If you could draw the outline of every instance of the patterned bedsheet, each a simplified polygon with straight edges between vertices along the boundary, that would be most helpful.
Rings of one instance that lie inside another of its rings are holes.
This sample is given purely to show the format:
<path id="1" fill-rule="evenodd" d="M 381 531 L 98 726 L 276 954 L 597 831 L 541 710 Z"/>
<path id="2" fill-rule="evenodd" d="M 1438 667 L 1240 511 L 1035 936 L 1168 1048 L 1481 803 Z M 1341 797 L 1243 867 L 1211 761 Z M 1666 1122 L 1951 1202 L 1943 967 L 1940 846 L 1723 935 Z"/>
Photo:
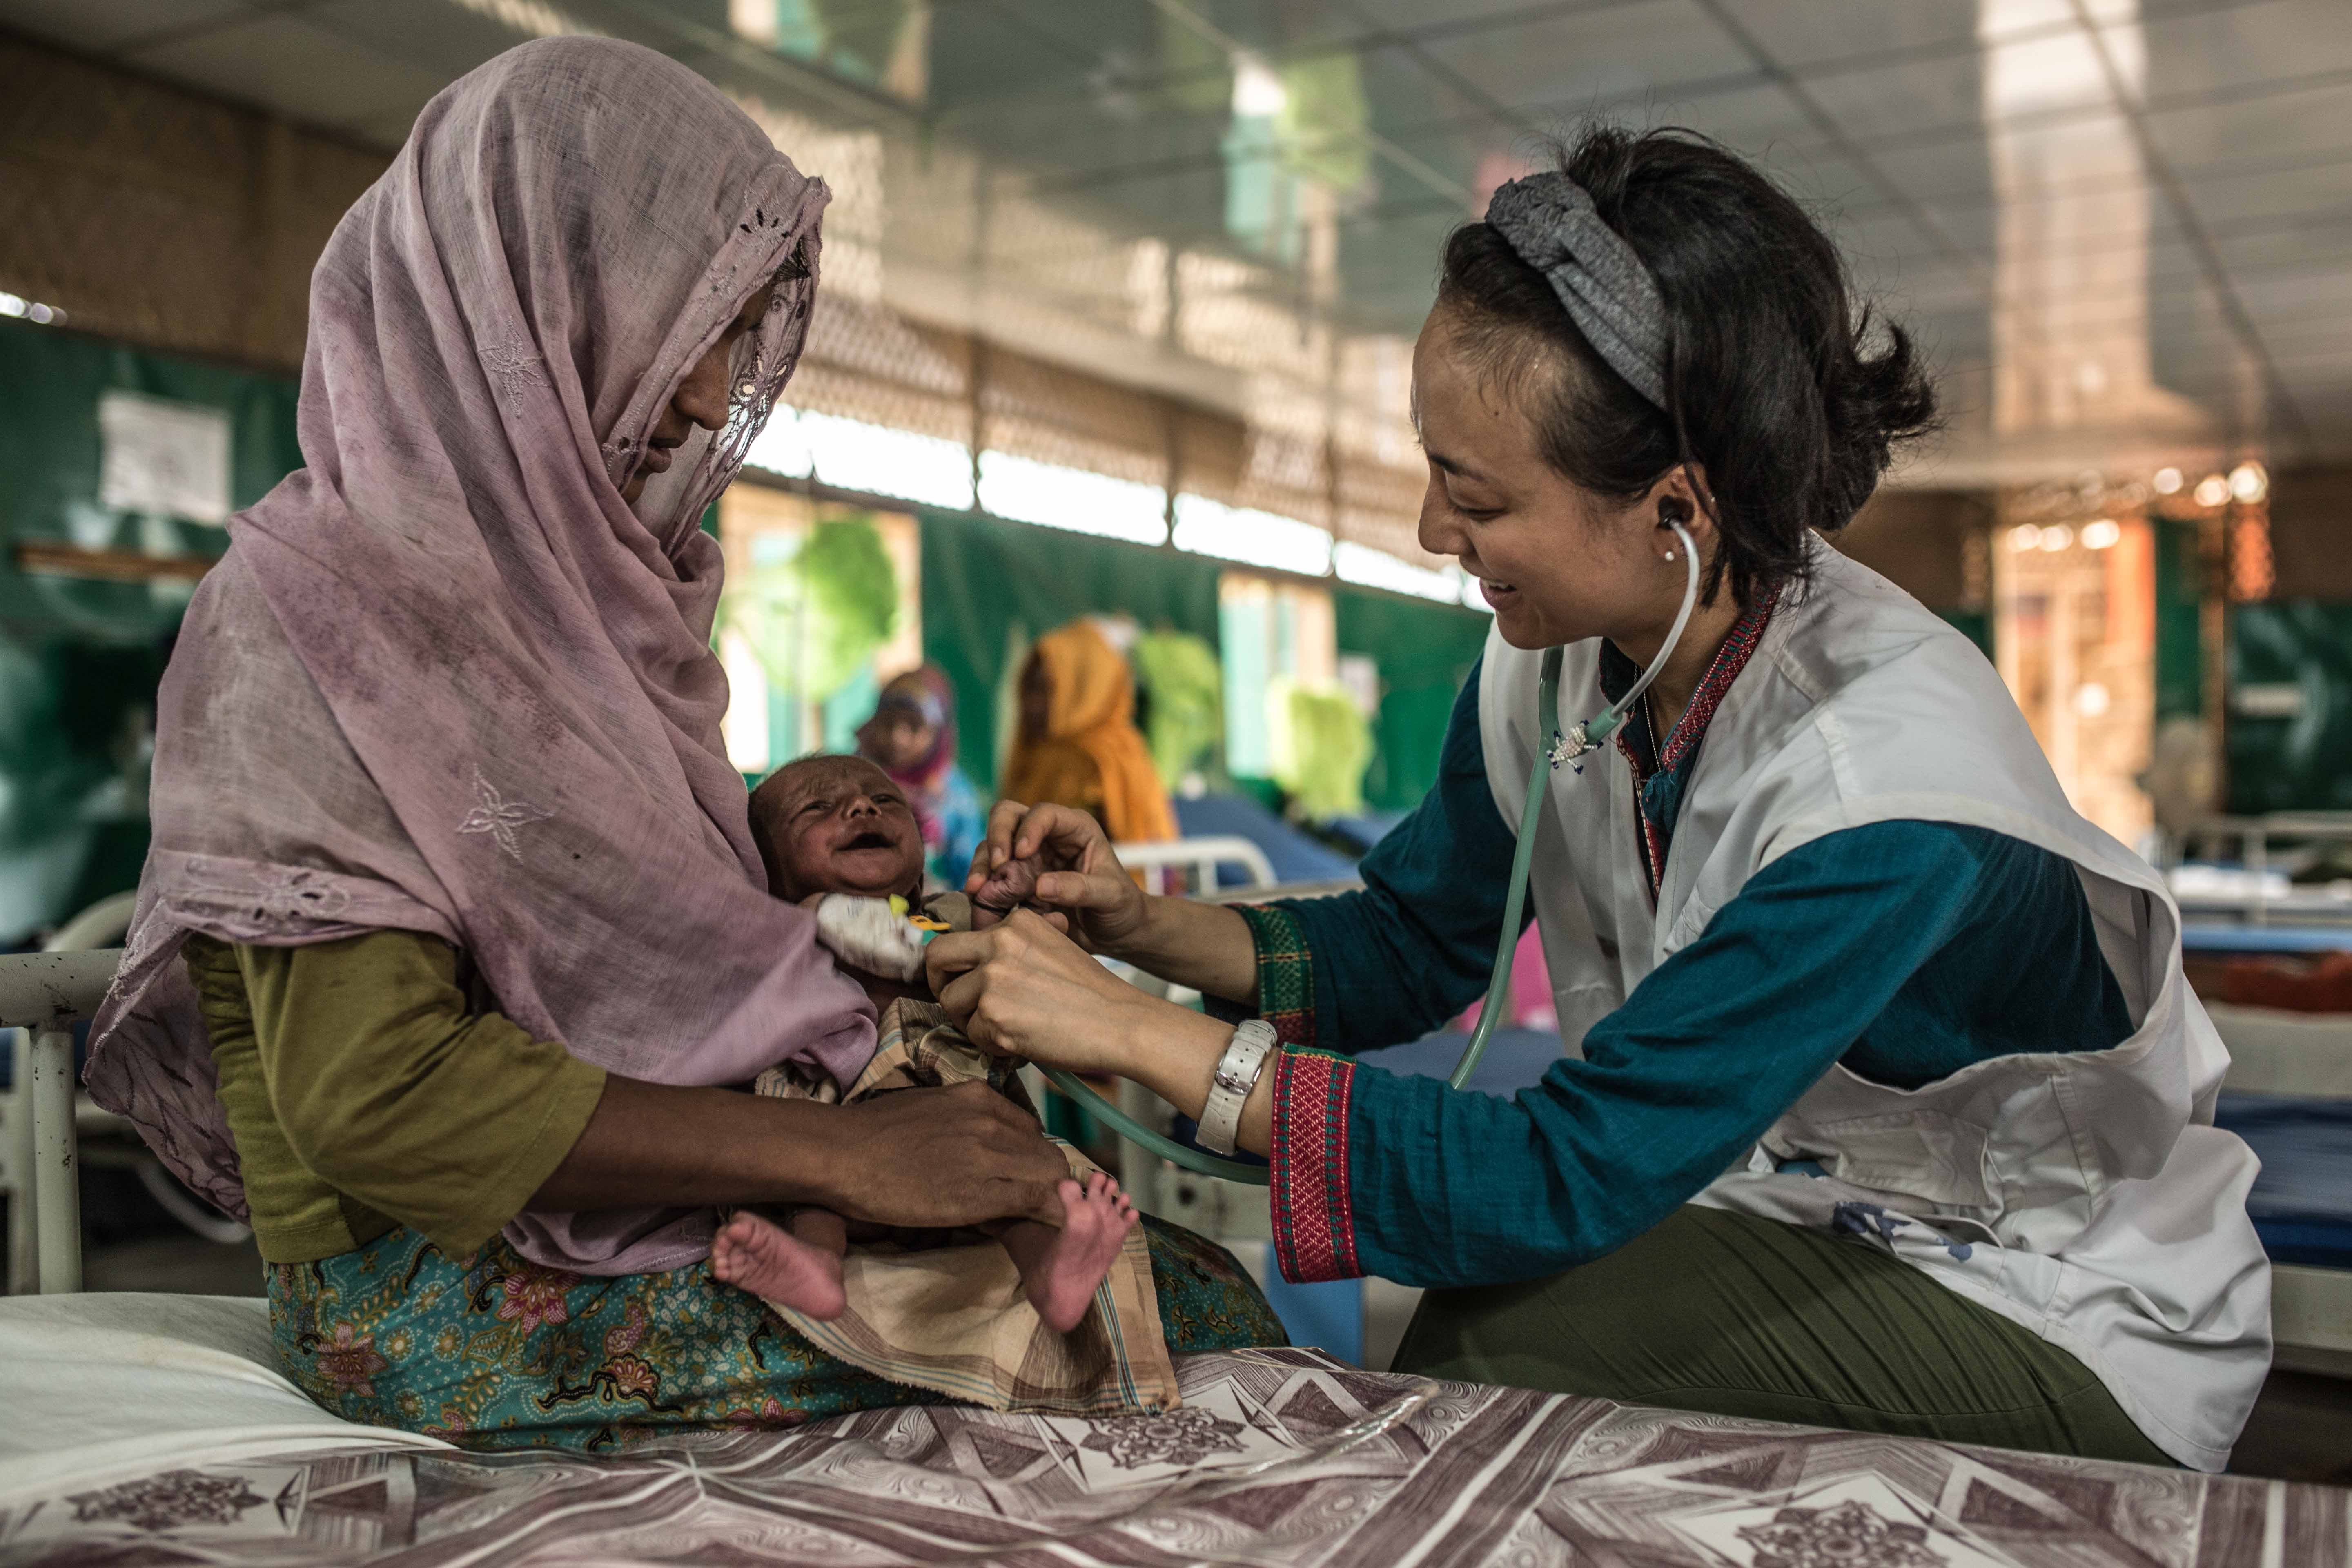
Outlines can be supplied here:
<path id="1" fill-rule="evenodd" d="M 955 1408 L 869 1412 L 782 1433 L 736 1433 L 656 1443 L 605 1458 L 310 1448 L 206 1468 L 177 1468 L 0 1510 L 0 1564 L 376 1563 L 439 1568 L 476 1563 L 984 1564 L 1172 1568 L 1181 1563 L 1586 1564 L 1620 1568 L 2303 1568 L 2347 1563 L 2347 1491 L 1825 1432 L 1355 1371 L 1307 1350 L 1192 1357 L 1179 1363 L 1186 1405 L 1168 1415 L 1108 1418 L 1011 1416 Z"/>

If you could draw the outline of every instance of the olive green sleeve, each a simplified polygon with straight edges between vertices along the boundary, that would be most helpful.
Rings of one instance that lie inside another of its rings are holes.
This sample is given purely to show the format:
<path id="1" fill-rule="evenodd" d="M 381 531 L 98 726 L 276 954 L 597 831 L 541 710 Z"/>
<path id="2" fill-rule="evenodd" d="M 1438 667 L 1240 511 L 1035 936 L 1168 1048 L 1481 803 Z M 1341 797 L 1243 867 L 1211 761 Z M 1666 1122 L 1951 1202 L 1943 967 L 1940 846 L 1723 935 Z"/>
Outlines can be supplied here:
<path id="1" fill-rule="evenodd" d="M 558 1043 L 540 1041 L 499 1013 L 471 1014 L 457 980 L 457 952 L 438 938 L 383 930 L 346 940 L 291 948 L 239 946 L 236 951 L 272 1107 L 296 1157 L 313 1173 L 360 1202 L 420 1232 L 452 1258 L 469 1254 L 518 1214 L 577 1142 L 604 1090 L 604 1070 L 574 1058 Z"/>

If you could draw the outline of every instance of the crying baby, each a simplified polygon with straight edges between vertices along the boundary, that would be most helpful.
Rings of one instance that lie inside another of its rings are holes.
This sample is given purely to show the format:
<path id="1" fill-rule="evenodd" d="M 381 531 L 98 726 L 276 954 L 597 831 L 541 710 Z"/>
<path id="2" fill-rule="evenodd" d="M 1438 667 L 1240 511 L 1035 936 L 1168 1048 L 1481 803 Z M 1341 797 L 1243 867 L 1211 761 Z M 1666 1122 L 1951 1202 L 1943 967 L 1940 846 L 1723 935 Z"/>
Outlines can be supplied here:
<path id="1" fill-rule="evenodd" d="M 954 892 L 924 899 L 925 849 L 916 817 L 903 793 L 878 766 L 860 757 L 828 755 L 799 759 L 770 776 L 751 797 L 751 826 L 775 896 L 818 909 L 821 938 L 837 953 L 882 953 L 905 936 L 909 913 L 919 927 L 964 930 L 1002 917 Z M 1107 1173 L 1096 1172 L 1059 1183 L 1060 1213 L 1056 1224 L 1012 1215 L 979 1226 L 1010 1255 L 1029 1300 L 1047 1328 L 1066 1333 L 1082 1320 L 1139 1220 L 1132 1204 Z M 715 1237 L 711 1259 L 718 1279 L 822 1321 L 845 1311 L 844 1259 L 850 1242 L 882 1239 L 887 1232 L 851 1226 L 838 1213 L 804 1205 L 773 1216 L 749 1209 L 736 1211 Z M 845 963 L 845 970 L 864 984 L 879 1015 L 901 999 L 930 1000 L 917 966 L 901 955 L 909 980 L 897 980 Z M 859 1076 L 854 1067 L 837 1087 L 847 1095 Z"/>

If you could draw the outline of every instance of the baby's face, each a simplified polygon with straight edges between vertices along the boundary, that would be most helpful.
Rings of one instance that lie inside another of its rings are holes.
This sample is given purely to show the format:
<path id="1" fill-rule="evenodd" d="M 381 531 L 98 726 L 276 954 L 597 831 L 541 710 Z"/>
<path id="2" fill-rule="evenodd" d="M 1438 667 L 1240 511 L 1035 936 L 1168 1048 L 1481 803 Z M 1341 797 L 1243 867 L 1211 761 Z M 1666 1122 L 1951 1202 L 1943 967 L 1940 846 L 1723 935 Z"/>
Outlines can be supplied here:
<path id="1" fill-rule="evenodd" d="M 793 763 L 762 784 L 752 797 L 751 824 L 777 896 L 796 902 L 816 893 L 842 892 L 877 897 L 919 894 L 924 868 L 924 846 L 914 813 L 899 788 L 876 764 L 856 757 L 825 757 Z"/>

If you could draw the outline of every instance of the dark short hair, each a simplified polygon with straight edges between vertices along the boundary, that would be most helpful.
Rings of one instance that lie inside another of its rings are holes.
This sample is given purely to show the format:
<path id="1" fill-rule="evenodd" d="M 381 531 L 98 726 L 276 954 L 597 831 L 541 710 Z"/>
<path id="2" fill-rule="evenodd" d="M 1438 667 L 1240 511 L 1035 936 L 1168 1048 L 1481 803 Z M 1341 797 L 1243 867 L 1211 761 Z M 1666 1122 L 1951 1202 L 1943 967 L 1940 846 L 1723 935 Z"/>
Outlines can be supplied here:
<path id="1" fill-rule="evenodd" d="M 1590 192 L 1599 214 L 1631 244 L 1654 277 L 1669 319 L 1668 409 L 1656 408 L 1605 364 L 1582 336 L 1542 275 L 1518 258 L 1498 230 L 1480 221 L 1457 228 L 1446 246 L 1438 298 L 1481 374 L 1525 390 L 1546 462 L 1577 486 L 1624 502 L 1638 499 L 1679 463 L 1704 469 L 1702 499 L 1723 541 L 1704 588 L 1710 602 L 1726 574 L 1740 605 L 1805 573 L 1807 532 L 1842 530 L 1875 488 L 1897 445 L 1935 426 L 1936 391 L 1908 332 L 1856 303 L 1838 248 L 1802 207 L 1767 176 L 1710 139 L 1675 127 L 1638 133 L 1601 125 L 1555 147 L 1557 167 Z M 1549 345 L 1568 367 L 1540 386 L 1529 378 Z"/>
<path id="2" fill-rule="evenodd" d="M 750 793 L 749 823 L 773 892 L 781 889 L 785 880 L 780 846 L 772 828 L 782 826 L 772 819 L 781 801 L 794 781 L 821 767 L 864 766 L 887 779 L 887 770 L 857 753 L 814 752 L 802 754 L 778 768 Z"/>

